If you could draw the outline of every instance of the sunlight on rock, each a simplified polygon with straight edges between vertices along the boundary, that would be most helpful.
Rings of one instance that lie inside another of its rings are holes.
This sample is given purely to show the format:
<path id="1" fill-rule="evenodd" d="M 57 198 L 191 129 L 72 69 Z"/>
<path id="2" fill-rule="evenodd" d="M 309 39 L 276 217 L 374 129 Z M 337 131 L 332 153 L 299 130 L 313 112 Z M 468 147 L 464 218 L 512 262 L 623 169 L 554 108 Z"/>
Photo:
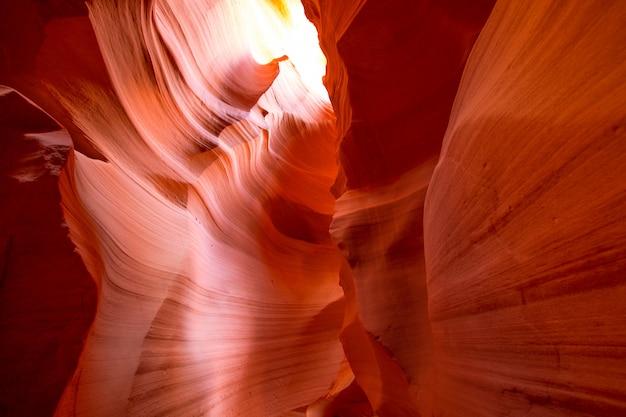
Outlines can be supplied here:
<path id="1" fill-rule="evenodd" d="M 518 0 L 424 1 L 345 0 L 70 0 L 63 2 L 27 0 L 0 4 L 0 297 L 0 415 L 111 416 L 344 417 L 625 416 L 626 270 L 626 113 L 626 8 L 621 3 L 548 1 L 530 6 Z"/>

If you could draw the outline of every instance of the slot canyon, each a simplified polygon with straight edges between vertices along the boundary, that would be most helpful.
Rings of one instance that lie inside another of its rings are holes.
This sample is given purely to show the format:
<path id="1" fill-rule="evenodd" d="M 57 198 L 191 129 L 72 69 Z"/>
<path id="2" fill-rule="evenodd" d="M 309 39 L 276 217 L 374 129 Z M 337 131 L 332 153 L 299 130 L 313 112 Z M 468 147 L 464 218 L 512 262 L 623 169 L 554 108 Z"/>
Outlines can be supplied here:
<path id="1" fill-rule="evenodd" d="M 439 417 L 626 417 L 626 3 L 619 0 L 458 0 L 0 0 L 0 416 Z"/>

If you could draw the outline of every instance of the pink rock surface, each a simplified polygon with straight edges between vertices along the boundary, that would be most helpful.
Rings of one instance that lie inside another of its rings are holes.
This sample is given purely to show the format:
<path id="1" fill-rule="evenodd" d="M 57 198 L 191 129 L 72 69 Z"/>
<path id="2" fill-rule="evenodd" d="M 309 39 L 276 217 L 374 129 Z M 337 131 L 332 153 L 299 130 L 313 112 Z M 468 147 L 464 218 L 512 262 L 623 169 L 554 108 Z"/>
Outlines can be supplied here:
<path id="1" fill-rule="evenodd" d="M 337 2 L 318 0 L 167 1 L 14 2 L 0 1 L 0 84 L 18 91 L 57 122 L 52 122 L 4 88 L 0 92 L 2 144 L 2 278 L 0 290 L 0 360 L 0 414 L 76 416 L 156 415 L 259 416 L 618 416 L 626 413 L 624 266 L 624 129 L 626 10 L 619 2 L 573 5 L 557 0 L 528 5 L 514 0 L 459 2 L 356 0 Z"/>

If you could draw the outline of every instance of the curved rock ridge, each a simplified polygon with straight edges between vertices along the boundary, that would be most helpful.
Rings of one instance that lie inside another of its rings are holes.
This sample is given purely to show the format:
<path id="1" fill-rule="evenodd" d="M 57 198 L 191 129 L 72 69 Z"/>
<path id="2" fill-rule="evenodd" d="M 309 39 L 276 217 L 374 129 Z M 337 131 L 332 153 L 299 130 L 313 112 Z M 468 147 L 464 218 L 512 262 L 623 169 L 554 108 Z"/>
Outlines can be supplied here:
<path id="1" fill-rule="evenodd" d="M 343 298 L 338 276 L 340 257 L 328 234 L 335 199 L 330 191 L 337 172 L 335 119 L 325 90 L 313 87 L 303 74 L 310 64 L 288 57 L 293 48 L 309 47 L 311 39 L 297 32 L 305 19 L 300 5 L 300 23 L 293 5 L 277 18 L 274 5 L 254 2 L 217 2 L 208 8 L 205 2 L 121 2 L 115 7 L 106 2 L 92 2 L 89 15 L 125 122 L 124 138 L 108 139 L 115 132 L 101 130 L 93 115 L 75 106 L 70 109 L 106 157 L 106 163 L 74 153 L 60 182 L 73 239 L 100 288 L 98 310 L 75 375 L 58 406 L 56 415 L 280 415 L 306 406 L 327 393 L 344 359 L 338 335 L 343 315 Z M 272 37 L 302 36 L 301 44 L 278 43 L 267 64 L 256 44 L 272 44 Z M 267 33 L 268 23 L 277 33 Z"/>
<path id="2" fill-rule="evenodd" d="M 626 256 L 624 217 L 626 59 L 626 7 L 617 1 L 570 4 L 563 0 L 530 4 L 518 0 L 430 1 L 345 0 L 66 0 L 0 0 L 0 191 L 5 199 L 0 212 L 0 341 L 0 405 L 0 415 L 366 417 L 439 416 L 619 416 L 626 413 L 624 268 Z"/>

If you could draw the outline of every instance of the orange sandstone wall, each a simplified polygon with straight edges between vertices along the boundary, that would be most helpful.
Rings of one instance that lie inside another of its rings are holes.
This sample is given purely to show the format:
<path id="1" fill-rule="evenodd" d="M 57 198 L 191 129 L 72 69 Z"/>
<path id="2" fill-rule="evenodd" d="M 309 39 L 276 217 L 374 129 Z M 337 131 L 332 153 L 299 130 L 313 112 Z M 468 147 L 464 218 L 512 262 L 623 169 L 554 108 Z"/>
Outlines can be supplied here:
<path id="1" fill-rule="evenodd" d="M 427 307 L 427 293 L 423 246 L 423 211 L 425 194 L 447 124 L 450 110 L 467 56 L 492 6 L 491 2 L 475 3 L 471 8 L 452 3 L 407 2 L 400 7 L 390 7 L 389 2 L 368 0 L 337 45 L 348 74 L 347 92 L 351 109 L 351 123 L 338 151 L 343 173 L 337 184 L 339 197 L 336 203 L 331 233 L 350 266 L 364 329 L 387 350 L 407 376 L 408 387 L 397 381 L 385 380 L 380 387 L 364 388 L 366 393 L 379 390 L 401 403 L 402 393 L 407 391 L 413 402 L 411 411 L 377 409 L 379 415 L 433 415 L 432 370 L 432 339 Z M 384 372 L 388 365 L 368 363 L 367 370 L 381 366 Z"/>
<path id="2" fill-rule="evenodd" d="M 576 5 L 560 0 L 532 4 L 511 0 L 385 2 L 381 0 L 323 1 L 142 1 L 38 2 L 0 1 L 0 83 L 20 92 L 67 130 L 63 130 L 5 89 L 0 90 L 2 199 L 0 310 L 0 414 L 76 416 L 155 415 L 284 416 L 618 416 L 626 413 L 624 266 L 626 255 L 624 216 L 624 131 L 626 8 L 618 2 L 591 1 Z M 319 32 L 319 51 L 312 26 L 302 33 L 304 14 Z"/>
<path id="3" fill-rule="evenodd" d="M 626 56 L 626 10 L 621 2 L 587 2 L 575 5 L 564 1 L 533 3 L 499 0 L 473 51 L 463 76 L 444 141 L 441 157 L 429 188 L 425 208 L 425 243 L 430 315 L 434 341 L 435 407 L 439 416 L 600 416 L 617 416 L 626 413 L 625 369 L 626 265 L 625 212 L 626 144 L 625 140 Z"/>

